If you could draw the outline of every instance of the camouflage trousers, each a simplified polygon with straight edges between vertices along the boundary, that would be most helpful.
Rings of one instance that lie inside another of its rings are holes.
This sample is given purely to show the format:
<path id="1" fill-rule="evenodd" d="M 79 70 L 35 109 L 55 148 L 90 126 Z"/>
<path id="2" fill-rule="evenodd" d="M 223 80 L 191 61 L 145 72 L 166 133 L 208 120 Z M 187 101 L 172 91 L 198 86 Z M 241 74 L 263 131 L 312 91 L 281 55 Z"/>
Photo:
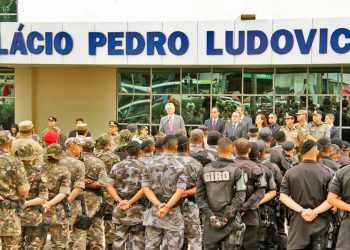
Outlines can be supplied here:
<path id="1" fill-rule="evenodd" d="M 21 244 L 23 249 L 28 250 L 36 250 L 42 248 L 44 240 L 43 237 L 42 233 L 42 228 L 39 226 L 24 226 L 26 227 L 22 227 L 22 233 Z"/>
<path id="2" fill-rule="evenodd" d="M 78 229 L 74 227 L 73 226 L 77 219 L 78 214 L 82 214 L 81 202 L 79 201 L 74 201 L 73 204 L 72 215 L 69 221 L 69 239 L 68 248 L 66 249 L 79 250 L 84 250 L 86 249 L 86 245 L 87 231 L 85 230 Z"/>
<path id="3" fill-rule="evenodd" d="M 105 248 L 105 243 L 104 232 L 105 232 L 104 228 L 104 224 L 103 217 L 93 217 L 91 226 L 88 231 L 87 234 L 87 245 L 85 245 L 90 247 L 90 249 L 97 250 L 104 250 Z"/>
<path id="4" fill-rule="evenodd" d="M 64 250 L 66 249 L 68 237 L 69 235 L 69 225 L 67 224 L 60 224 L 62 225 L 57 224 L 55 225 L 51 225 L 49 231 L 49 232 L 51 236 L 51 249 L 60 250 L 58 249 Z"/>
<path id="5" fill-rule="evenodd" d="M 2 250 L 18 250 L 19 248 L 20 236 L 0 236 L 1 242 Z"/>
<path id="6" fill-rule="evenodd" d="M 178 230 L 171 230 L 150 226 L 146 226 L 145 237 L 146 246 L 145 247 L 146 250 L 150 250 L 159 249 L 162 243 L 163 239 L 167 241 L 168 250 L 181 250 L 183 245 L 184 239 L 184 232 L 182 229 Z"/>
<path id="7" fill-rule="evenodd" d="M 115 229 L 115 225 L 112 220 L 112 215 L 110 214 L 106 214 L 104 219 L 105 233 L 105 239 L 106 245 L 113 244 L 114 239 L 115 237 L 116 230 Z"/>
<path id="8" fill-rule="evenodd" d="M 201 227 L 199 215 L 199 211 L 198 207 L 195 203 L 191 202 L 189 204 L 182 212 L 183 215 L 185 228 L 184 233 L 184 238 L 185 244 L 196 250 L 198 249 L 202 249 L 202 242 Z"/>
<path id="9" fill-rule="evenodd" d="M 145 227 L 141 225 L 127 226 L 129 225 L 121 225 L 117 224 L 115 227 L 116 229 L 116 233 L 115 238 L 113 244 L 113 249 L 118 250 L 125 250 L 123 249 L 132 250 L 141 250 L 145 249 Z"/>

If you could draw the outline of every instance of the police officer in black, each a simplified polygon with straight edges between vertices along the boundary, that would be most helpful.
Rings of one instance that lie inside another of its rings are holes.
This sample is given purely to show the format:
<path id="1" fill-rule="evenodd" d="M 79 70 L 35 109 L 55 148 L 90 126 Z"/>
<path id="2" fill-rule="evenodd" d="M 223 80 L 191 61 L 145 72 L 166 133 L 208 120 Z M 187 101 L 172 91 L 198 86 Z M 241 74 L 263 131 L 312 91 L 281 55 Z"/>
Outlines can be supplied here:
<path id="1" fill-rule="evenodd" d="M 199 171 L 196 187 L 197 191 L 195 198 L 198 206 L 203 216 L 203 222 L 204 226 L 203 235 L 203 242 L 206 249 L 236 249 L 237 246 L 230 244 L 230 236 L 238 231 L 236 217 L 240 210 L 245 200 L 246 192 L 246 186 L 244 180 L 244 174 L 242 170 L 234 165 L 232 159 L 233 147 L 233 143 L 229 138 L 225 137 L 219 140 L 217 151 L 219 156 L 217 160 L 206 165 L 203 169 Z"/>
<path id="2" fill-rule="evenodd" d="M 265 174 L 262 168 L 254 162 L 249 159 L 250 145 L 248 140 L 244 138 L 240 138 L 235 141 L 235 152 L 237 157 L 234 161 L 235 165 L 243 170 L 247 188 L 246 198 L 241 208 L 242 219 L 246 226 L 246 230 L 244 235 L 243 244 L 243 249 L 247 250 L 248 249 L 254 250 L 259 249 L 258 237 L 259 231 L 259 219 L 257 207 L 260 200 L 264 197 L 267 184 Z"/>
<path id="3" fill-rule="evenodd" d="M 327 223 L 327 217 L 325 212 L 332 207 L 326 200 L 327 196 L 327 187 L 331 179 L 331 173 L 317 162 L 317 157 L 318 151 L 316 142 L 312 140 L 308 140 L 303 143 L 300 152 L 303 162 L 287 171 L 282 181 L 280 192 L 280 201 L 290 208 L 293 212 L 291 219 L 288 236 L 288 249 L 326 249 L 326 235 L 328 230 Z"/>

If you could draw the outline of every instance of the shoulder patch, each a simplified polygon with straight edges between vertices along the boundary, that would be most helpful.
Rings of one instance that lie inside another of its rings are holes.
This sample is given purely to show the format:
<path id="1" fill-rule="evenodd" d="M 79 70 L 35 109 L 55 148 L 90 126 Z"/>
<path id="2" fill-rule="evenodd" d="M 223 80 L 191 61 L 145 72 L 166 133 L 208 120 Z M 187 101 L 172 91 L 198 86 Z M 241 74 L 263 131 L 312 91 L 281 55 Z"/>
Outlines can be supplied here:
<path id="1" fill-rule="evenodd" d="M 47 177 L 44 175 L 41 176 L 41 180 L 43 183 L 47 183 Z"/>

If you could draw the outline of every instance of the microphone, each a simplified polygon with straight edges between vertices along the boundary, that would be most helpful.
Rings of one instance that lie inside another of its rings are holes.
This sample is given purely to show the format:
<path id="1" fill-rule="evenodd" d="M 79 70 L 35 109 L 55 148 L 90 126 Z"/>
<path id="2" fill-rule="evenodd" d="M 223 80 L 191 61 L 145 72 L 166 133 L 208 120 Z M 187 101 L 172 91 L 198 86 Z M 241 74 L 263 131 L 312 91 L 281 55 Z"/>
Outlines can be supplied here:
<path id="1" fill-rule="evenodd" d="M 168 119 L 164 124 L 162 127 L 161 125 L 157 134 L 159 134 L 161 131 L 166 125 L 170 120 L 170 118 L 168 118 Z"/>

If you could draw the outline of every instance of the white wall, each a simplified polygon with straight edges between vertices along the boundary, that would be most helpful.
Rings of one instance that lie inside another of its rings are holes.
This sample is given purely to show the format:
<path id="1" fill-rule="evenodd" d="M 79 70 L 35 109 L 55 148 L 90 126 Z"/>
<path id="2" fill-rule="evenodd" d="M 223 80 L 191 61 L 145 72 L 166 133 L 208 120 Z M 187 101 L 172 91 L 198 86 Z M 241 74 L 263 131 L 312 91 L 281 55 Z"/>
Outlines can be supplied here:
<path id="1" fill-rule="evenodd" d="M 278 19 L 301 18 L 349 17 L 350 0 L 295 0 L 291 1 L 283 0 L 178 0 L 174 1 L 164 0 L 64 0 L 57 1 L 47 0 L 18 0 L 18 14 L 20 22 L 95 22 L 106 21 L 110 22 L 123 21 L 172 21 L 195 20 L 235 20 L 243 13 L 253 13 L 257 15 L 257 19 Z"/>

